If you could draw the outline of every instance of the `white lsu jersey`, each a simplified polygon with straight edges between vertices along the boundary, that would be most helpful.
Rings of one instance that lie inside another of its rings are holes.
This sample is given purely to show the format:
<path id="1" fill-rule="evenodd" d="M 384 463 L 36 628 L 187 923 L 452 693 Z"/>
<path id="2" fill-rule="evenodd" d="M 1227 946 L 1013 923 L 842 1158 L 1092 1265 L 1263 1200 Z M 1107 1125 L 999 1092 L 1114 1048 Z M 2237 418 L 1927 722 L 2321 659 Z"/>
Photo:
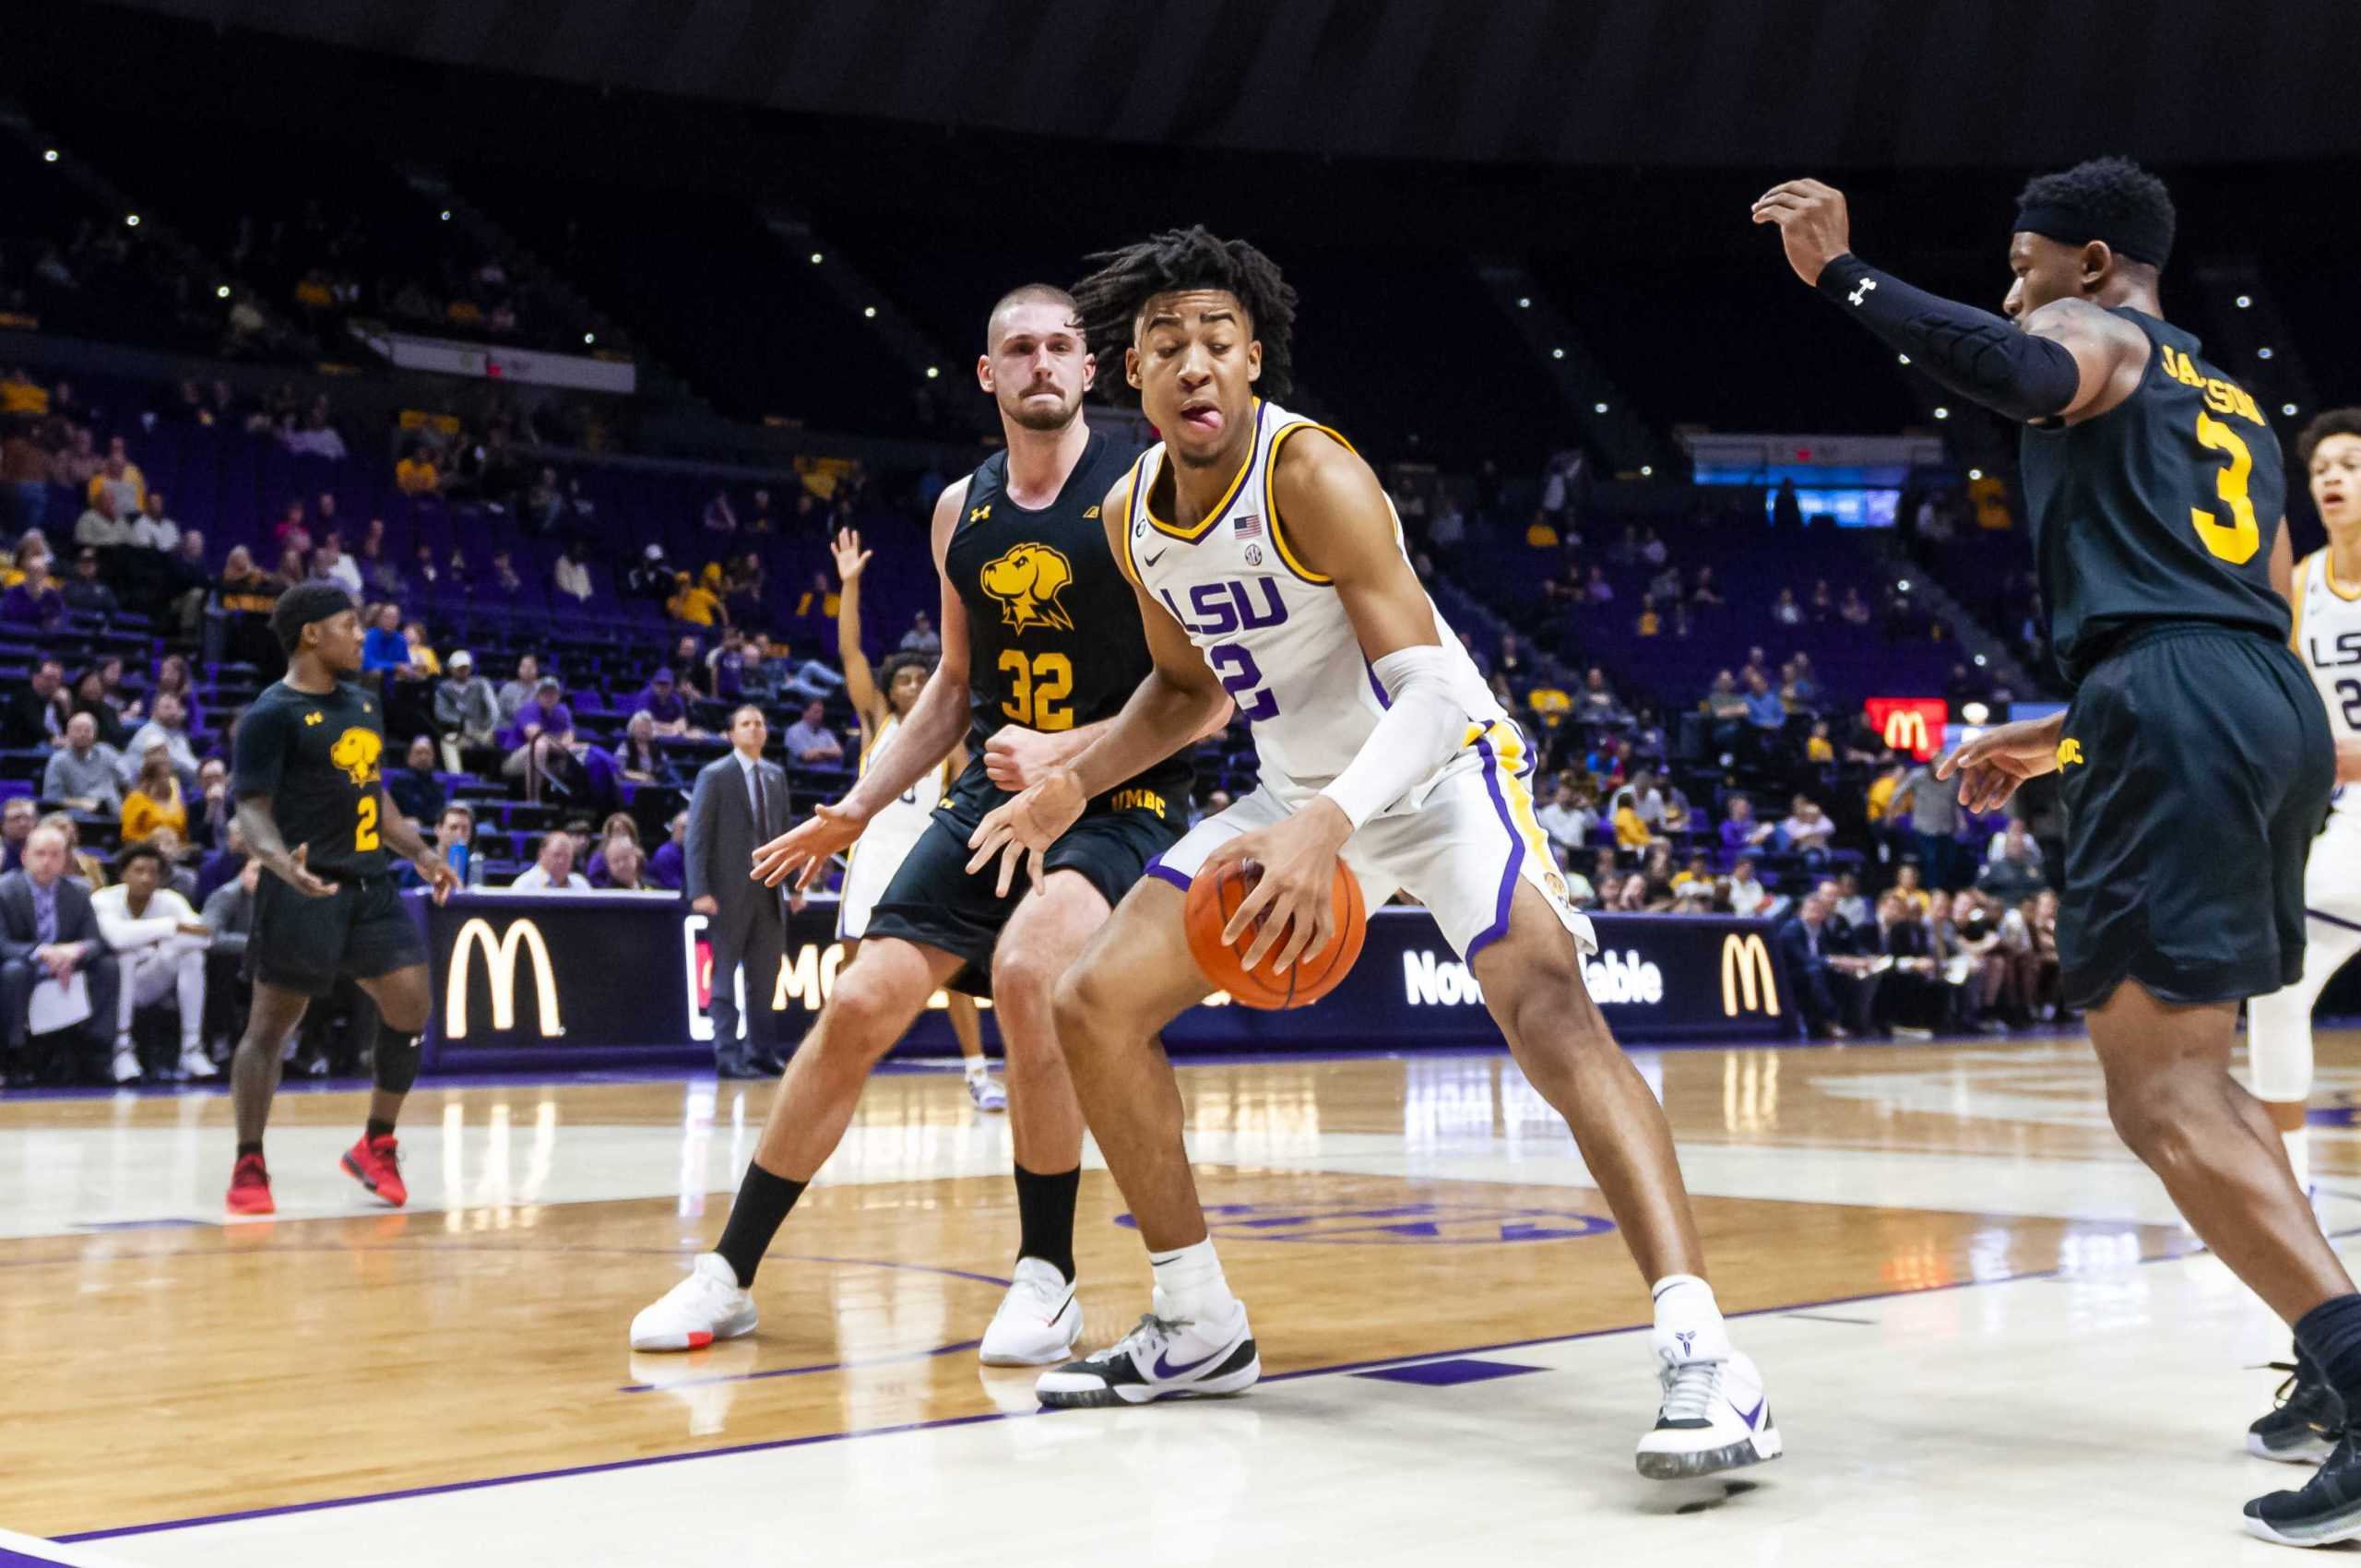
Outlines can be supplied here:
<path id="1" fill-rule="evenodd" d="M 1292 550 L 1275 507 L 1273 480 L 1281 447 L 1294 434 L 1313 428 L 1343 442 L 1325 427 L 1258 398 L 1252 452 L 1222 503 L 1199 525 L 1186 530 L 1153 514 L 1149 500 L 1167 457 L 1161 443 L 1145 452 L 1132 471 L 1121 562 L 1127 573 L 1180 622 L 1252 729 L 1263 785 L 1291 804 L 1299 804 L 1342 772 L 1365 742 L 1388 704 L 1330 579 L 1308 568 Z M 1472 660 L 1430 598 L 1437 635 L 1470 729 L 1463 751 L 1506 717 Z M 1388 499 L 1395 548 L 1403 550 L 1401 526 Z"/>
<path id="2" fill-rule="evenodd" d="M 879 809 L 863 830 L 863 840 L 873 837 L 882 840 L 915 840 L 948 790 L 950 779 L 950 759 L 946 755 L 942 764 L 920 777 L 911 787 Z M 861 751 L 857 771 L 865 777 L 872 759 L 881 752 L 902 725 L 899 715 L 889 715 L 870 744 Z"/>
<path id="3" fill-rule="evenodd" d="M 2323 548 L 2296 564 L 2290 595 L 2294 626 L 2289 643 L 2308 671 L 2326 707 L 2332 735 L 2340 742 L 2361 740 L 2361 583 L 2346 585 L 2337 580 L 2328 551 Z M 2361 817 L 2361 790 L 2343 785 L 2335 792 L 2333 813 L 2340 817 Z"/>

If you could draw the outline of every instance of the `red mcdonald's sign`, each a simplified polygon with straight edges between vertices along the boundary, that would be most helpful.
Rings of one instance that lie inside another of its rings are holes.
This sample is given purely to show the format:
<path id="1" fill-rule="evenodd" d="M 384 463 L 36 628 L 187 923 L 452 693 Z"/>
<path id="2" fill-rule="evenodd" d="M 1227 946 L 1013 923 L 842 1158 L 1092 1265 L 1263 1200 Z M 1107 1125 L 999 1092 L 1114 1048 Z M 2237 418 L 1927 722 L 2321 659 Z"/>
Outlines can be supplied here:
<path id="1" fill-rule="evenodd" d="M 1922 761 L 1933 759 L 1941 749 L 1949 715 L 1947 702 L 1940 698 L 1872 697 L 1865 700 L 1866 719 L 1889 747 Z"/>

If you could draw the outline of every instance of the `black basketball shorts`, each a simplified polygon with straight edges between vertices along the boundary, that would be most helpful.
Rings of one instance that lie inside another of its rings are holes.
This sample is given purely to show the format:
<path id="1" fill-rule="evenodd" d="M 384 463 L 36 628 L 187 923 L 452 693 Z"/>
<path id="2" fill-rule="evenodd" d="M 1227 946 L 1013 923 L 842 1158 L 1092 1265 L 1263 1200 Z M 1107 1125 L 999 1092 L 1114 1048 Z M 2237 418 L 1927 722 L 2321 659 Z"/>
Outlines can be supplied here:
<path id="1" fill-rule="evenodd" d="M 248 978 L 314 998 L 327 994 L 338 978 L 370 979 L 429 961 L 424 939 L 391 873 L 340 884 L 331 896 L 307 898 L 266 870 L 257 883 L 254 928 L 248 944 Z"/>

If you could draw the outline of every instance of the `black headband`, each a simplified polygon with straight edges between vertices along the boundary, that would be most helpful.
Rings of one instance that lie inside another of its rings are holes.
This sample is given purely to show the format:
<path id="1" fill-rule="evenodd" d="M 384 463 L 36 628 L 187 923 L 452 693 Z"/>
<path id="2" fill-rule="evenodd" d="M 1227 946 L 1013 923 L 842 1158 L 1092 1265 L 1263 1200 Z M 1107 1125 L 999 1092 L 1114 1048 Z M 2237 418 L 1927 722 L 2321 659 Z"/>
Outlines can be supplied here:
<path id="1" fill-rule="evenodd" d="M 302 628 L 355 608 L 351 599 L 342 588 L 329 584 L 305 583 L 285 590 L 275 603 L 271 616 L 271 626 L 284 651 L 291 656 L 300 645 Z"/>
<path id="2" fill-rule="evenodd" d="M 2170 218 L 2157 219 L 2141 215 L 2098 216 L 2067 203 L 2036 201 L 2019 206 L 2014 230 L 2034 232 L 2070 245 L 2081 245 L 2095 240 L 2106 244 L 2118 255 L 2162 268 L 2168 257 L 2174 235 Z"/>

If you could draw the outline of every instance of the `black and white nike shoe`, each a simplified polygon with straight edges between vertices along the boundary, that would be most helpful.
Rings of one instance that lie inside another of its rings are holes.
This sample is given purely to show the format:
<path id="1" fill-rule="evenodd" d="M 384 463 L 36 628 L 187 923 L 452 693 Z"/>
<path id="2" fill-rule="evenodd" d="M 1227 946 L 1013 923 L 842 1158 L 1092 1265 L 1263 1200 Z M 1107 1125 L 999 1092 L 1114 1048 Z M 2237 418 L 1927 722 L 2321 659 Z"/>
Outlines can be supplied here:
<path id="1" fill-rule="evenodd" d="M 2243 1521 L 2249 1534 L 2276 1544 L 2315 1548 L 2361 1538 L 2361 1452 L 2356 1452 L 2353 1432 L 2341 1433 L 2328 1457 L 2300 1489 L 2272 1492 L 2246 1503 Z"/>
<path id="2" fill-rule="evenodd" d="M 1726 1360 L 1678 1361 L 1666 1358 L 1660 1371 L 1663 1397 L 1656 1425 L 1640 1439 L 1636 1455 L 1638 1472 L 1648 1479 L 1669 1479 L 1699 1477 L 1775 1458 L 1783 1452 L 1783 1439 L 1771 1416 L 1762 1382 L 1750 1358 L 1733 1352 Z"/>
<path id="3" fill-rule="evenodd" d="M 1259 1357 L 1242 1302 L 1235 1302 L 1226 1323 L 1164 1316 L 1169 1305 L 1159 1290 L 1153 1301 L 1157 1310 L 1144 1315 L 1130 1335 L 1106 1349 L 1043 1374 L 1035 1386 L 1041 1404 L 1053 1408 L 1076 1408 L 1143 1403 L 1161 1398 L 1238 1394 L 1252 1386 L 1260 1377 Z"/>
<path id="4" fill-rule="evenodd" d="M 2280 1462 L 2316 1464 L 2327 1459 L 2344 1423 L 2344 1411 L 2336 1393 L 2304 1367 L 2290 1363 L 2274 1363 L 2275 1368 L 2290 1372 L 2275 1395 L 2276 1408 L 2252 1422 L 2248 1430 L 2247 1449 L 2254 1456 Z"/>

